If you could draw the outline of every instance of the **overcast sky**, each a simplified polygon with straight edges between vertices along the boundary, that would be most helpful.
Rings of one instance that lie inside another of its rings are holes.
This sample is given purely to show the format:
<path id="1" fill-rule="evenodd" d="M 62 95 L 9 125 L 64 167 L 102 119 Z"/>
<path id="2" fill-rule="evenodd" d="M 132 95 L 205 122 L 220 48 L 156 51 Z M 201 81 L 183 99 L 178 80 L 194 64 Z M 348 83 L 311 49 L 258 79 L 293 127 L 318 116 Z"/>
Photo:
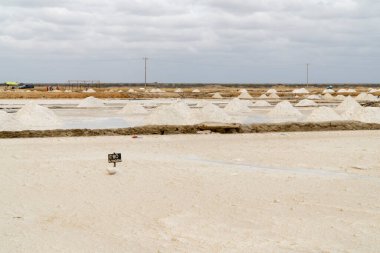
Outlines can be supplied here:
<path id="1" fill-rule="evenodd" d="M 142 57 L 148 57 L 148 82 L 189 82 L 300 83 L 306 81 L 306 63 L 310 63 L 310 82 L 320 83 L 329 82 L 380 82 L 380 1 L 375 0 L 168 0 L 0 0 L 0 82 L 10 80 L 24 82 L 65 82 L 69 80 L 99 80 L 105 82 L 144 82 L 144 67 Z"/>

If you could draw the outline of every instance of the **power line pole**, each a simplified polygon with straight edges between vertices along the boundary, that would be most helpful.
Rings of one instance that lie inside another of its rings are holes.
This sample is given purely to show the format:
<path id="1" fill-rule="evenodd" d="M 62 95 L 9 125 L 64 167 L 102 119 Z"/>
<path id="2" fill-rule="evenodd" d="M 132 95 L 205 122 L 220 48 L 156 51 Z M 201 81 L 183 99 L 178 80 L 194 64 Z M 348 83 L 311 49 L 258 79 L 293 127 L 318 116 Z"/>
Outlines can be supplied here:
<path id="1" fill-rule="evenodd" d="M 145 89 L 147 86 L 147 60 L 150 58 L 144 57 L 143 58 L 145 65 L 145 76 L 144 80 L 145 84 Z"/>
<path id="2" fill-rule="evenodd" d="M 307 63 L 306 66 L 306 71 L 307 73 L 306 72 L 307 82 L 307 88 L 309 85 L 309 63 Z"/>

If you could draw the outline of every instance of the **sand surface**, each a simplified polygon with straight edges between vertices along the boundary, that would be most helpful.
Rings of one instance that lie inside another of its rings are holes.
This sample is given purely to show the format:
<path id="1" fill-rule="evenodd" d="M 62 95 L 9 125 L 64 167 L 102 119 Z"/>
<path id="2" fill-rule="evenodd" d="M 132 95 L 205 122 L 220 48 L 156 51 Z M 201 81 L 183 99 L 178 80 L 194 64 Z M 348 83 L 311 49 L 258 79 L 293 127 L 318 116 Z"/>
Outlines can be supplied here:
<path id="1" fill-rule="evenodd" d="M 350 132 L 269 133 L 265 134 L 146 136 L 135 139 L 129 137 L 46 138 L 42 139 L 0 139 L 0 252 L 277 252 L 353 252 L 374 253 L 380 251 L 380 131 L 357 131 Z M 114 176 L 107 175 L 107 153 L 122 152 L 124 162 L 118 164 L 119 172 Z"/>

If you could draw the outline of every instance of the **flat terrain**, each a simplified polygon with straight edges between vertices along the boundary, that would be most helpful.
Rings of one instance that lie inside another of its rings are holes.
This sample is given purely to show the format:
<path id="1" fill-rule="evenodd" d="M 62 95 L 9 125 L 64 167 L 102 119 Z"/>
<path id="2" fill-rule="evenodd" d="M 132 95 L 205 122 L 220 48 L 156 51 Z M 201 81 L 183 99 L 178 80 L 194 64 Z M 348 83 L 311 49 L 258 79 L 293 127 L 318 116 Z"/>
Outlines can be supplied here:
<path id="1" fill-rule="evenodd" d="M 275 133 L 230 135 L 194 135 L 122 137 L 98 137 L 23 139 L 0 139 L 0 252 L 236 252 L 351 252 L 376 253 L 380 251 L 380 131 Z M 122 152 L 124 162 L 118 164 L 119 173 L 112 176 L 107 174 L 107 153 Z"/>

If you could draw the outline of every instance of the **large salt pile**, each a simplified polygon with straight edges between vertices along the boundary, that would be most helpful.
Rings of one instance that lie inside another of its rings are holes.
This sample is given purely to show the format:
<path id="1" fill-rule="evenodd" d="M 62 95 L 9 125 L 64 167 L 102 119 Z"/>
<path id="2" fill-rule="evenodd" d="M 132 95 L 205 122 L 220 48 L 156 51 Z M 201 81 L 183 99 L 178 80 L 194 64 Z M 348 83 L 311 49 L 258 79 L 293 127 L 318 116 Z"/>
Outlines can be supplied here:
<path id="1" fill-rule="evenodd" d="M 53 111 L 45 107 L 41 106 L 34 102 L 30 102 L 25 105 L 14 115 L 14 119 L 21 125 L 22 129 L 27 129 L 31 130 L 36 129 L 53 129 L 57 128 L 61 126 L 61 122 L 58 118 Z"/>
<path id="2" fill-rule="evenodd" d="M 219 92 L 216 93 L 211 97 L 215 99 L 219 99 L 223 98 Z"/>
<path id="3" fill-rule="evenodd" d="M 337 96 L 333 99 L 338 100 L 342 101 L 346 99 L 347 98 L 343 95 L 339 95 Z"/>
<path id="4" fill-rule="evenodd" d="M 270 94 L 277 93 L 277 90 L 273 89 L 270 89 L 265 93 Z"/>
<path id="5" fill-rule="evenodd" d="M 296 89 L 291 92 L 294 94 L 307 94 L 310 92 L 308 90 L 304 88 L 299 88 L 301 89 Z"/>
<path id="6" fill-rule="evenodd" d="M 243 99 L 249 99 L 253 97 L 247 92 L 242 92 L 238 97 L 238 98 Z"/>
<path id="7" fill-rule="evenodd" d="M 334 97 L 329 93 L 325 93 L 327 94 L 323 95 L 323 98 L 326 99 L 333 99 Z"/>
<path id="8" fill-rule="evenodd" d="M 259 98 L 262 98 L 267 99 L 268 98 L 266 94 L 261 94 L 263 95 L 259 96 Z"/>
<path id="9" fill-rule="evenodd" d="M 355 113 L 351 115 L 350 119 L 353 120 L 362 122 L 367 123 L 380 123 L 380 108 L 376 107 L 364 107 L 366 108 L 357 109 Z"/>
<path id="10" fill-rule="evenodd" d="M 181 88 L 177 88 L 177 90 L 176 88 L 174 92 L 178 93 L 182 93 L 183 91 Z"/>
<path id="11" fill-rule="evenodd" d="M 310 122 L 318 122 L 335 121 L 342 120 L 342 117 L 338 114 L 331 108 L 323 106 L 324 107 L 320 107 L 313 110 L 311 114 L 307 117 L 305 121 Z"/>
<path id="12" fill-rule="evenodd" d="M 152 112 L 144 119 L 143 124 L 146 125 L 190 125 L 195 124 L 199 122 L 199 120 L 185 102 L 180 101 L 169 105 L 164 105 L 159 107 Z"/>
<path id="13" fill-rule="evenodd" d="M 104 106 L 104 102 L 101 100 L 91 96 L 84 99 L 79 103 L 77 107 L 102 107 Z"/>
<path id="14" fill-rule="evenodd" d="M 128 103 L 121 109 L 120 114 L 144 114 L 148 112 L 143 106 L 137 103 Z"/>
<path id="15" fill-rule="evenodd" d="M 256 107 L 269 107 L 272 105 L 270 104 L 266 101 L 265 100 L 261 100 L 256 102 L 255 102 L 253 106 Z"/>
<path id="16" fill-rule="evenodd" d="M 326 89 L 321 93 L 325 94 L 329 94 L 327 93 L 331 94 L 336 92 L 332 89 Z"/>
<path id="17" fill-rule="evenodd" d="M 250 106 L 252 103 L 248 101 L 244 101 L 239 99 L 240 98 L 234 98 L 228 103 L 224 109 L 227 112 L 232 114 L 241 113 L 246 113 L 251 112 L 251 109 L 247 106 Z"/>
<path id="18" fill-rule="evenodd" d="M 304 99 L 300 101 L 294 106 L 299 107 L 307 107 L 318 106 L 317 103 L 316 103 L 313 101 L 308 99 Z"/>
<path id="19" fill-rule="evenodd" d="M 223 110 L 217 106 L 213 104 L 209 103 L 200 110 L 201 114 L 200 119 L 200 121 L 205 122 L 210 122 L 227 123 L 231 122 L 231 117 Z"/>
<path id="20" fill-rule="evenodd" d="M 322 98 L 318 95 L 310 95 L 306 98 L 308 99 L 315 100 L 319 100 Z"/>
<path id="21" fill-rule="evenodd" d="M 271 117 L 280 121 L 282 121 L 283 118 L 293 118 L 291 119 L 302 117 L 302 113 L 300 112 L 295 108 L 292 105 L 289 101 L 285 100 L 277 104 L 268 114 Z"/>
<path id="22" fill-rule="evenodd" d="M 359 94 L 355 99 L 359 101 L 377 101 L 378 99 L 377 97 L 371 94 L 368 94 L 364 92 L 363 92 Z"/>
<path id="23" fill-rule="evenodd" d="M 272 93 L 267 97 L 273 99 L 278 99 L 279 97 L 276 93 Z"/>
<path id="24" fill-rule="evenodd" d="M 360 109 L 361 107 L 361 105 L 354 99 L 350 96 L 348 96 L 348 97 L 344 99 L 344 101 L 337 106 L 336 110 L 339 111 L 343 112 L 344 111 L 356 109 Z"/>
<path id="25" fill-rule="evenodd" d="M 191 91 L 194 93 L 200 93 L 200 90 L 199 89 L 195 89 Z"/>

